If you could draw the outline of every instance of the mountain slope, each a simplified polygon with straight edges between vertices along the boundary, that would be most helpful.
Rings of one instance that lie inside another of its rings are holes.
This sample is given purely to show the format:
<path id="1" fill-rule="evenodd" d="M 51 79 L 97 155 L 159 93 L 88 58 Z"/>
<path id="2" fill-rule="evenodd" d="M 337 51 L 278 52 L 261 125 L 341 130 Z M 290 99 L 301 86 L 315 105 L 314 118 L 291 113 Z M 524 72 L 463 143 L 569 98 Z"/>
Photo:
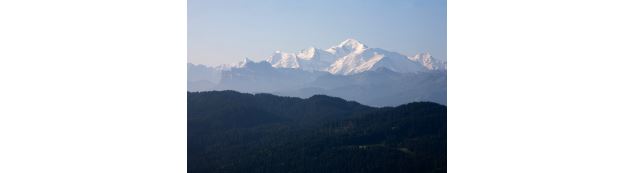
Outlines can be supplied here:
<path id="1" fill-rule="evenodd" d="M 323 75 L 311 82 L 295 90 L 289 90 L 274 92 L 281 95 L 301 97 L 305 98 L 317 94 L 324 94 L 339 97 L 350 100 L 354 100 L 363 104 L 374 106 L 395 106 L 411 102 L 420 101 L 428 101 L 442 104 L 446 104 L 447 82 L 446 72 L 436 72 L 424 73 L 406 74 L 394 72 L 384 68 L 376 70 L 352 75 L 343 76 L 337 75 Z"/>
<path id="2" fill-rule="evenodd" d="M 297 53 L 288 53 L 277 51 L 271 56 L 267 57 L 265 61 L 271 64 L 275 68 L 289 68 L 300 69 L 308 71 L 326 71 L 328 68 L 336 59 L 335 55 L 332 54 L 323 50 L 312 47 L 301 51 Z"/>
<path id="3" fill-rule="evenodd" d="M 187 71 L 187 79 L 188 91 L 198 91 L 213 90 L 214 86 L 218 84 L 221 78 L 221 71 L 217 68 L 213 67 L 209 67 L 202 65 L 196 65 L 188 62 Z"/>
<path id="4" fill-rule="evenodd" d="M 413 73 L 417 72 L 422 71 L 422 67 L 416 63 L 407 58 L 408 57 L 395 52 L 392 52 L 377 48 L 368 48 L 353 52 L 339 59 L 330 66 L 329 72 L 333 74 L 337 74 L 346 75 L 360 73 L 375 70 L 381 68 L 386 68 L 396 72 L 405 73 Z"/>
<path id="5" fill-rule="evenodd" d="M 408 58 L 412 61 L 413 61 L 419 64 L 424 67 L 424 70 L 432 71 L 433 70 L 443 70 L 447 69 L 447 63 L 443 61 L 436 59 L 431 56 L 429 52 L 424 52 L 426 53 L 420 53 Z"/>
<path id="6" fill-rule="evenodd" d="M 277 68 L 271 67 L 269 63 L 265 62 L 255 62 L 249 61 L 239 66 L 242 68 L 233 68 L 226 71 L 222 71 L 221 79 L 218 85 L 214 86 L 214 90 L 235 90 L 245 92 L 270 92 L 293 89 L 303 86 L 304 84 L 314 80 L 320 75 L 324 74 L 324 72 L 313 72 L 290 68 Z"/>
<path id="7" fill-rule="evenodd" d="M 223 79 L 213 90 L 235 90 L 243 92 L 257 93 L 262 92 L 280 95 L 306 98 L 318 94 L 329 95 L 359 102 L 363 104 L 374 106 L 395 106 L 416 101 L 430 101 L 442 104 L 446 104 L 446 85 L 447 81 L 445 72 L 439 71 L 423 73 L 398 73 L 385 68 L 380 68 L 376 70 L 350 75 L 334 75 L 323 72 L 310 72 L 297 69 L 275 68 L 269 67 L 262 62 L 256 67 L 244 68 L 223 72 Z"/>
<path id="8" fill-rule="evenodd" d="M 435 103 L 412 103 L 396 107 L 374 108 L 332 97 L 320 95 L 305 99 L 275 96 L 268 94 L 244 94 L 231 91 L 204 92 L 188 93 L 188 172 L 194 173 L 201 172 L 395 172 L 446 172 L 446 107 Z"/>

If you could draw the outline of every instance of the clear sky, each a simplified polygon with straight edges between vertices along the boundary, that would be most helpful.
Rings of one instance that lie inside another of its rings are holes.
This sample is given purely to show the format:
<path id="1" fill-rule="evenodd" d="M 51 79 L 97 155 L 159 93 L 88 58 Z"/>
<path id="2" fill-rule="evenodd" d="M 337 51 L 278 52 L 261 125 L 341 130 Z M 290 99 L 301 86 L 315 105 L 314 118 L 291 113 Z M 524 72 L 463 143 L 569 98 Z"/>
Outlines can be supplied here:
<path id="1" fill-rule="evenodd" d="M 371 47 L 376 47 L 398 52 L 410 56 L 423 51 L 429 51 L 435 58 L 446 59 L 447 31 L 446 0 L 440 0 L 260 0 L 188 0 L 188 62 L 199 64 L 214 65 L 234 63 L 239 61 L 246 57 L 255 60 L 262 60 L 277 50 L 288 52 L 296 52 L 312 46 L 323 49 L 329 48 L 348 38 L 354 38 Z"/>

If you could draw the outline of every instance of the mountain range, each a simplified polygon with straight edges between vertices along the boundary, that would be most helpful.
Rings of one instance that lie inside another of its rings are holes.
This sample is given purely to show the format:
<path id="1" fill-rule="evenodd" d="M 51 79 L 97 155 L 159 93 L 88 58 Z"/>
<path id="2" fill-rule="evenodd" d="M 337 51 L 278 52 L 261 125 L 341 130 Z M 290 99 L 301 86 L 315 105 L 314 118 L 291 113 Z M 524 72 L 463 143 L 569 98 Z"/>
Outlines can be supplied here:
<path id="1" fill-rule="evenodd" d="M 248 58 L 234 64 L 215 66 L 195 65 L 188 62 L 188 91 L 233 90 L 254 93 L 270 93 L 287 96 L 293 96 L 305 98 L 318 94 L 322 94 L 339 97 L 373 106 L 394 106 L 415 101 L 430 101 L 445 104 L 446 100 L 447 62 L 433 57 L 429 52 L 425 52 L 409 56 L 379 48 L 372 48 L 354 39 L 348 39 L 325 50 L 312 47 L 293 53 L 276 51 L 262 61 L 253 61 Z"/>

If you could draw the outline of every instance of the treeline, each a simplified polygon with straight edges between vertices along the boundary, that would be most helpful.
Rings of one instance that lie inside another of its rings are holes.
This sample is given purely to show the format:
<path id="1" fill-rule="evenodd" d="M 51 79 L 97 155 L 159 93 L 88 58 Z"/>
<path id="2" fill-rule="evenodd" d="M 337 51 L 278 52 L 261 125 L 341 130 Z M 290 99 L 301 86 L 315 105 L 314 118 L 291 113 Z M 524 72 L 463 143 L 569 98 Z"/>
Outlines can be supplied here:
<path id="1" fill-rule="evenodd" d="M 277 96 L 269 94 L 245 94 L 232 91 L 188 92 L 188 172 L 194 173 L 203 172 L 301 172 L 305 173 L 332 172 L 446 172 L 446 106 L 428 102 L 417 102 L 395 107 L 375 108 L 333 97 L 318 95 L 305 99 Z"/>

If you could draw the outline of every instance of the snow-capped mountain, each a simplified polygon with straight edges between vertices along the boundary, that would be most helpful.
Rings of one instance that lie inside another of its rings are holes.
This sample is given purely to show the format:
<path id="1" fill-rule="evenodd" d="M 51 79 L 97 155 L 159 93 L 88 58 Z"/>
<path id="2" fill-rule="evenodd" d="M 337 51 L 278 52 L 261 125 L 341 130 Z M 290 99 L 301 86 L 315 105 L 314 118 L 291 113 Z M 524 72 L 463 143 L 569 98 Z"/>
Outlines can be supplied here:
<path id="1" fill-rule="evenodd" d="M 279 68 L 294 68 L 301 69 L 309 71 L 326 71 L 332 62 L 333 63 L 335 61 L 336 57 L 332 54 L 323 50 L 312 47 L 296 53 L 288 53 L 277 51 L 271 56 L 267 57 L 265 61 L 271 63 L 272 67 Z"/>
<path id="2" fill-rule="evenodd" d="M 446 98 L 446 75 L 447 63 L 432 56 L 427 52 L 409 56 L 379 48 L 372 48 L 354 39 L 348 39 L 325 50 L 312 47 L 293 53 L 277 51 L 262 61 L 254 61 L 246 58 L 237 63 L 211 67 L 200 65 L 195 65 L 188 63 L 188 91 L 231 90 L 254 93 L 264 92 L 286 96 L 309 97 L 315 94 L 324 94 L 360 102 L 364 104 L 376 106 L 392 106 L 417 101 L 430 101 L 445 104 Z"/>
<path id="3" fill-rule="evenodd" d="M 347 75 L 359 73 L 371 70 L 375 70 L 381 68 L 386 68 L 396 72 L 407 73 L 413 73 L 432 70 L 445 70 L 444 62 L 434 58 L 427 53 L 418 54 L 410 58 L 404 55 L 379 48 L 371 48 L 364 44 L 354 39 L 348 39 L 335 46 L 333 46 L 325 50 L 312 47 L 301 51 L 297 53 L 289 53 L 277 51 L 272 55 L 267 57 L 265 61 L 270 63 L 274 68 L 289 68 L 300 69 L 308 71 L 326 71 L 332 74 Z"/>
<path id="4" fill-rule="evenodd" d="M 444 61 L 439 60 L 432 57 L 429 52 L 423 52 L 425 53 L 420 53 L 414 56 L 410 57 L 408 57 L 410 60 L 415 62 L 419 64 L 425 68 L 427 70 L 435 70 L 446 69 L 447 67 L 447 63 Z"/>
<path id="5" fill-rule="evenodd" d="M 354 39 L 346 39 L 346 40 L 342 42 L 336 46 L 334 46 L 326 50 L 328 52 L 338 57 L 342 57 L 352 53 L 359 53 L 369 48 L 366 45 Z"/>
<path id="6" fill-rule="evenodd" d="M 367 48 L 365 49 L 357 50 L 339 59 L 330 66 L 329 71 L 332 74 L 337 74 L 346 75 L 360 73 L 362 72 L 375 70 L 381 68 L 386 68 L 393 71 L 403 73 L 415 73 L 423 70 L 423 68 L 415 62 L 410 60 L 405 56 L 395 52 L 388 51 L 378 48 Z"/>

